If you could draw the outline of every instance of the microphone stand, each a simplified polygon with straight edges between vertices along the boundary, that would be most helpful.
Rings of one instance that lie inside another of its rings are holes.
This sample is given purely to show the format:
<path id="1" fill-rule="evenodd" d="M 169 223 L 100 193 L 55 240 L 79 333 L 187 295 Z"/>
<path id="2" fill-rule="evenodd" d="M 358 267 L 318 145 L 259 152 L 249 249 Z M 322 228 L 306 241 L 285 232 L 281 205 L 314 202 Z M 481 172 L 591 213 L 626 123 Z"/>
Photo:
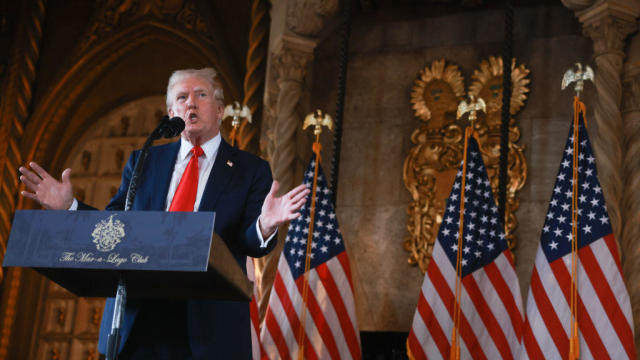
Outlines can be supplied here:
<path id="1" fill-rule="evenodd" d="M 130 180 L 125 203 L 124 211 L 130 211 L 132 207 L 141 173 L 152 143 L 156 140 L 162 137 L 170 138 L 178 135 L 184 128 L 184 121 L 177 117 L 171 118 L 164 116 L 157 128 L 152 132 L 145 142 L 136 161 L 133 173 Z M 126 285 L 122 273 L 118 273 L 119 280 L 116 293 L 111 330 L 107 340 L 106 360 L 117 360 L 120 341 L 120 332 L 125 310 L 126 302 Z"/>

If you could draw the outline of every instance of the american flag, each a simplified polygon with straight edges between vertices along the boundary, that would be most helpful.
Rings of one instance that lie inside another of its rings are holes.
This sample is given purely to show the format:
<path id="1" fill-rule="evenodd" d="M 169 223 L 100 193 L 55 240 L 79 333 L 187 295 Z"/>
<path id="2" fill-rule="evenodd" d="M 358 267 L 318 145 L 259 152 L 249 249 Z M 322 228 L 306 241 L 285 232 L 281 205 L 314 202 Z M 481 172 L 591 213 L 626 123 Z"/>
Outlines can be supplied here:
<path id="1" fill-rule="evenodd" d="M 631 308 L 628 293 L 623 279 L 616 241 L 612 233 L 601 187 L 597 178 L 596 163 L 584 123 L 580 114 L 578 157 L 578 271 L 578 317 L 580 358 L 585 359 L 636 359 Z M 523 339 L 522 358 L 541 359 L 567 359 L 569 352 L 570 325 L 571 321 L 570 302 L 572 221 L 571 208 L 573 197 L 573 158 L 574 144 L 573 127 L 572 125 L 547 213 L 531 279 L 527 305 L 527 313 Z"/>
<path id="2" fill-rule="evenodd" d="M 446 208 L 423 283 L 407 344 L 408 355 L 415 359 L 449 359 L 450 352 L 456 280 L 456 257 L 458 251 L 462 251 L 461 266 L 462 289 L 460 302 L 461 312 L 459 331 L 460 359 L 512 359 L 517 355 L 522 332 L 523 319 L 521 295 L 512 256 L 507 243 L 492 193 L 491 187 L 477 142 L 471 137 L 468 144 L 465 192 L 462 249 L 458 248 L 460 205 L 463 172 L 461 167 L 457 174 Z"/>
<path id="3" fill-rule="evenodd" d="M 361 359 L 360 343 L 349 263 L 342 236 L 338 227 L 337 219 L 330 200 L 331 193 L 327 186 L 321 168 L 318 168 L 316 208 L 310 258 L 310 269 L 307 274 L 308 284 L 306 306 L 303 305 L 305 259 L 310 220 L 311 194 L 301 210 L 301 216 L 291 222 L 279 263 L 261 333 L 261 339 L 267 357 L 271 359 L 283 359 L 298 358 L 301 347 L 299 341 L 301 324 L 304 323 L 303 344 L 304 359 Z M 303 179 L 305 183 L 310 189 L 313 182 L 316 161 L 312 159 Z"/>

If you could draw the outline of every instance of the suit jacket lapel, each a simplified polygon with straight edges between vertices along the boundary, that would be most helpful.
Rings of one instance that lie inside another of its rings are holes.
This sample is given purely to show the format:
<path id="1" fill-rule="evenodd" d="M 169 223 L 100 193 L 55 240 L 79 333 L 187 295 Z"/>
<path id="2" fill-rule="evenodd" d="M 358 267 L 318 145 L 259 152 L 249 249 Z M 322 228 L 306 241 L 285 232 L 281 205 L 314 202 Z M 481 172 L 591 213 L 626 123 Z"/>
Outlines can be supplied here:
<path id="1" fill-rule="evenodd" d="M 232 147 L 222 139 L 220 145 L 215 161 L 207 182 L 198 211 L 211 211 L 215 210 L 217 202 L 231 180 L 233 176 L 233 160 L 238 150 Z"/>
<path id="2" fill-rule="evenodd" d="M 164 147 L 160 147 L 156 153 L 158 158 L 151 162 L 154 166 L 153 173 L 154 178 L 152 182 L 154 185 L 154 189 L 151 202 L 151 210 L 164 211 L 166 206 L 166 198 L 178 153 L 180 146 L 180 140 L 179 140 Z"/>

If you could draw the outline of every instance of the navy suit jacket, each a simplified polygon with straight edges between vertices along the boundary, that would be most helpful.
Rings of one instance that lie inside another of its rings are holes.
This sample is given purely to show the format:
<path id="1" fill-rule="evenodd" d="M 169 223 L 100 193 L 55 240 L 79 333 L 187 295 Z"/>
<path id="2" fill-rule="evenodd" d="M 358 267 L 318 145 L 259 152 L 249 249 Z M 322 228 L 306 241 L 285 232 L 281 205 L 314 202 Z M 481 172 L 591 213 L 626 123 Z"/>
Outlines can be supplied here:
<path id="1" fill-rule="evenodd" d="M 199 211 L 216 211 L 214 230 L 223 239 L 243 270 L 246 264 L 246 256 L 258 257 L 266 254 L 275 247 L 275 238 L 263 249 L 256 230 L 256 222 L 272 182 L 272 175 L 267 162 L 255 156 L 232 147 L 222 140 L 199 206 Z M 249 303 L 207 300 L 188 300 L 186 305 L 188 336 L 193 359 L 251 359 L 251 345 Z M 180 145 L 178 141 L 168 144 L 151 148 L 144 167 L 132 210 L 151 210 L 164 211 L 166 207 L 166 197 Z M 128 186 L 139 151 L 131 154 L 123 173 L 120 188 L 109 204 L 106 210 L 123 210 Z M 144 301 L 132 299 L 128 301 L 121 332 L 120 352 L 131 332 L 137 314 Z M 106 303 L 102 319 L 99 342 L 99 352 L 105 354 L 107 338 L 111 328 L 115 299 L 109 298 Z M 80 204 L 79 209 L 91 208 L 84 204 Z"/>

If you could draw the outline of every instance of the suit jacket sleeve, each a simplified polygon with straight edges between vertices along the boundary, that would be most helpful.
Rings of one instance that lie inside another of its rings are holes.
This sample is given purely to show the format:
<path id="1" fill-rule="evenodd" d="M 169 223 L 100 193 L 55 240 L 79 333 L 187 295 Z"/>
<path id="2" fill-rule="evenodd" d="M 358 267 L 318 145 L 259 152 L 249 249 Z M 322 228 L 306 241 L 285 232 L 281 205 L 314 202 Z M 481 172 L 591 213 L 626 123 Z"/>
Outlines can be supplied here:
<path id="1" fill-rule="evenodd" d="M 265 255 L 271 251 L 276 245 L 277 239 L 273 239 L 268 243 L 266 247 L 261 247 L 262 243 L 257 233 L 256 228 L 259 215 L 260 215 L 263 203 L 270 189 L 273 180 L 270 168 L 266 161 L 260 159 L 257 168 L 251 181 L 244 210 L 242 229 L 244 230 L 244 245 L 242 251 L 247 255 L 254 257 L 260 257 Z"/>

